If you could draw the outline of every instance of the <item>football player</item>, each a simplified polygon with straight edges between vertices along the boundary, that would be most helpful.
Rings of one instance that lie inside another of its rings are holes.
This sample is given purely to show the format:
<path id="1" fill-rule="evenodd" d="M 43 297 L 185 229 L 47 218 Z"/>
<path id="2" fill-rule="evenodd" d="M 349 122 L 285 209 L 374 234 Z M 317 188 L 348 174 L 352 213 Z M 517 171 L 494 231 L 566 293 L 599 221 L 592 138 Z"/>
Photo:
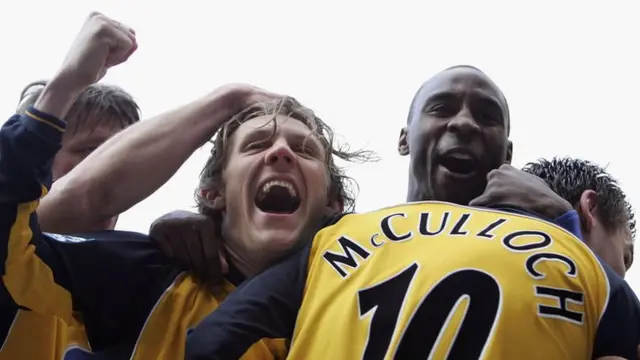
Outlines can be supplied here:
<path id="1" fill-rule="evenodd" d="M 235 257 L 221 295 L 212 297 L 208 289 L 170 263 L 158 248 L 143 235 L 125 232 L 101 232 L 70 236 L 42 233 L 35 212 L 39 199 L 46 194 L 51 183 L 51 163 L 59 148 L 67 125 L 62 119 L 81 90 L 101 77 L 109 67 L 124 61 L 136 49 L 135 34 L 124 25 L 94 13 L 85 26 L 58 75 L 47 84 L 35 105 L 9 120 L 1 130 L 0 187 L 0 223 L 3 229 L 3 291 L 19 306 L 41 314 L 55 316 L 70 324 L 77 318 L 84 324 L 90 349 L 81 347 L 69 349 L 64 355 L 68 359 L 88 357 L 148 359 L 179 358 L 183 354 L 186 331 L 214 309 L 242 279 L 278 258 L 278 252 L 324 216 L 350 206 L 351 200 L 342 171 L 333 161 L 334 155 L 347 160 L 363 155 L 335 149 L 329 128 L 311 112 L 293 99 L 280 97 L 249 86 L 233 85 L 221 88 L 181 112 L 199 120 L 190 124 L 200 131 L 227 123 L 221 130 L 220 146 L 212 155 L 206 178 L 208 186 L 202 188 L 202 204 L 227 219 L 226 238 L 237 240 L 228 249 Z M 282 341 L 265 341 L 256 345 L 244 355 L 249 359 L 269 359 L 283 353 Z M 143 122 L 124 132 L 144 135 Z M 107 142 L 89 157 L 97 158 L 97 153 L 112 151 Z M 171 150 L 164 159 L 183 156 Z M 233 205 L 225 205 L 227 198 L 234 199 Z M 203 120 L 214 124 L 202 125 Z"/>
<path id="2" fill-rule="evenodd" d="M 80 92 L 66 116 L 68 126 L 61 143 L 61 148 L 53 160 L 52 171 L 53 181 L 56 182 L 68 173 L 104 142 L 118 132 L 140 120 L 140 112 L 138 106 L 130 94 L 117 86 L 101 84 L 92 84 Z M 56 317 L 43 315 L 26 309 L 20 309 L 4 292 L 0 297 L 0 312 L 2 316 L 0 322 L 0 360 L 27 359 L 62 359 L 67 348 L 72 346 L 89 347 L 83 325 L 78 320 L 69 325 Z M 60 220 L 58 214 L 82 202 L 83 196 L 77 196 L 75 204 L 56 205 L 58 185 L 41 202 L 38 208 L 39 218 L 42 229 L 49 232 L 64 232 L 69 225 Z M 44 81 L 36 81 L 28 85 L 23 89 L 17 109 L 17 114 L 24 114 L 36 101 L 48 83 Z M 115 227 L 117 216 L 93 223 L 84 220 L 92 217 L 79 216 L 72 219 L 65 219 L 74 227 L 89 230 L 110 230 Z"/>
<path id="3" fill-rule="evenodd" d="M 234 293 L 187 337 L 187 359 L 234 359 L 258 339 L 265 337 L 292 338 L 291 357 L 316 358 L 410 359 L 419 358 L 562 359 L 566 358 L 635 359 L 639 333 L 640 308 L 631 288 L 608 266 L 599 260 L 582 241 L 578 213 L 573 209 L 564 214 L 536 213 L 499 204 L 496 211 L 457 205 L 470 203 L 484 192 L 492 171 L 511 161 L 512 145 L 508 138 L 510 123 L 505 97 L 482 71 L 466 66 L 447 69 L 425 83 L 413 100 L 407 126 L 402 130 L 398 149 L 402 155 L 411 155 L 407 201 L 413 202 L 363 214 L 344 214 L 314 235 L 301 238 L 303 248 L 279 264 L 252 279 Z M 592 215 L 597 215 L 597 196 L 586 191 L 583 205 L 589 228 L 597 224 Z M 593 236 L 606 236 L 606 227 Z"/>

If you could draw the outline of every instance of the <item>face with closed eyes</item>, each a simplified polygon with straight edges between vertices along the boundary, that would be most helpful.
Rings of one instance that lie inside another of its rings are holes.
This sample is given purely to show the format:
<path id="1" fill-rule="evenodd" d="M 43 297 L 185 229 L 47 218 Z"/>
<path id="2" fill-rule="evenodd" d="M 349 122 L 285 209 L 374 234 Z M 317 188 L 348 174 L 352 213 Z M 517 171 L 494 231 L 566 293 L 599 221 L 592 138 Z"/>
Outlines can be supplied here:
<path id="1" fill-rule="evenodd" d="M 483 73 L 477 69 L 465 67 L 456 67 L 441 72 L 424 84 L 416 96 L 408 126 L 402 129 L 399 144 L 400 155 L 410 155 L 410 169 L 408 201 L 440 200 L 466 205 L 485 190 L 487 173 L 510 161 L 512 144 L 508 139 L 509 116 L 506 100 L 497 86 Z"/>
<path id="2" fill-rule="evenodd" d="M 337 201 L 328 201 L 329 180 L 325 150 L 322 144 L 304 123 L 296 119 L 278 115 L 274 121 L 273 116 L 262 116 L 243 122 L 232 135 L 223 173 L 224 188 L 221 197 L 224 202 L 223 217 L 223 232 L 228 250 L 247 263 L 268 265 L 293 247 L 306 227 L 317 224 L 324 215 L 337 209 Z"/>

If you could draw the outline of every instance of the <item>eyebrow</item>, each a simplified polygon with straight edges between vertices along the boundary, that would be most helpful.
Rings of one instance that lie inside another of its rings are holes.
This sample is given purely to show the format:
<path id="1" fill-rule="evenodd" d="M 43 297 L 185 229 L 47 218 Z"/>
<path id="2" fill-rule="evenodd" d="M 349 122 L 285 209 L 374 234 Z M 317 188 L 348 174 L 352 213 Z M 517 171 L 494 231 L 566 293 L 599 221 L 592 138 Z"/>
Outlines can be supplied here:
<path id="1" fill-rule="evenodd" d="M 240 145 L 243 146 L 258 141 L 266 141 L 271 138 L 274 134 L 273 127 L 262 126 L 262 127 L 257 128 L 250 131 Z M 314 147 L 318 150 L 322 150 L 324 148 L 316 138 L 315 134 L 312 133 L 304 134 L 298 131 L 287 133 L 286 137 L 293 140 L 305 145 L 305 147 Z"/>
<path id="2" fill-rule="evenodd" d="M 477 100 L 487 105 L 495 107 L 499 109 L 504 113 L 506 111 L 504 107 L 499 102 L 496 97 L 488 94 L 484 91 L 477 89 L 471 90 L 472 99 Z M 440 91 L 429 95 L 424 102 L 423 109 L 422 107 L 423 112 L 427 105 L 434 102 L 443 101 L 447 101 L 454 100 L 462 96 L 460 95 L 462 94 L 451 91 Z"/>
<path id="3" fill-rule="evenodd" d="M 431 94 L 426 98 L 422 107 L 421 111 L 425 111 L 426 107 L 430 104 L 434 102 L 449 101 L 454 100 L 459 97 L 459 94 L 453 93 L 455 92 L 446 91 L 442 91 L 440 92 L 436 92 Z"/>
<path id="4" fill-rule="evenodd" d="M 479 91 L 477 90 L 472 92 L 473 97 L 485 105 L 495 107 L 500 110 L 503 114 L 506 110 L 495 97 L 490 95 L 483 91 Z"/>
<path id="5" fill-rule="evenodd" d="M 273 136 L 274 132 L 273 127 L 262 126 L 255 129 L 250 130 L 247 134 L 242 144 L 246 144 L 260 140 L 265 140 Z"/>

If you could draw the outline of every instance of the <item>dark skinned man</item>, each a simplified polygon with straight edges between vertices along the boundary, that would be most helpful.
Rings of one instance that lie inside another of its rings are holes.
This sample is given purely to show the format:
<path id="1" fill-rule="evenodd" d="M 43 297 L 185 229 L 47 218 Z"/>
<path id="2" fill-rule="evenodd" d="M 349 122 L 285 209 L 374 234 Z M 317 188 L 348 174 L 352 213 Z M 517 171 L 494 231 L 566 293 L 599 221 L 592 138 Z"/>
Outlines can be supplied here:
<path id="1" fill-rule="evenodd" d="M 362 214 L 344 214 L 316 234 L 312 241 L 302 239 L 303 249 L 249 281 L 192 331 L 187 340 L 187 359 L 233 359 L 261 337 L 292 337 L 290 357 L 319 358 L 407 359 L 420 358 L 562 359 L 566 358 L 629 359 L 636 357 L 638 311 L 637 300 L 628 285 L 582 243 L 578 213 L 565 200 L 558 201 L 567 213 L 535 213 L 506 204 L 492 204 L 498 211 L 464 206 L 482 194 L 487 186 L 487 175 L 511 160 L 512 145 L 508 139 L 509 119 L 506 100 L 496 85 L 480 70 L 461 65 L 441 72 L 422 86 L 412 104 L 407 126 L 401 133 L 399 145 L 400 154 L 411 155 L 408 199 L 411 203 Z"/>

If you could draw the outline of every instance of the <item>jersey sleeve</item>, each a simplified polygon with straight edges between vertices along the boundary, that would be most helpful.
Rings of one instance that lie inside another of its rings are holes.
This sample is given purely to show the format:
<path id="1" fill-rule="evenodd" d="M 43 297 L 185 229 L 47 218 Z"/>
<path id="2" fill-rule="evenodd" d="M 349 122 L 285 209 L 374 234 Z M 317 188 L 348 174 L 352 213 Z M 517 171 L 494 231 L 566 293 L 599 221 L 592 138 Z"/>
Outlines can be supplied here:
<path id="1" fill-rule="evenodd" d="M 617 275 L 613 270 L 603 263 L 604 268 L 610 283 L 610 293 L 608 302 L 597 329 L 593 353 L 593 358 L 596 359 L 607 356 L 617 356 L 626 359 L 637 359 L 637 349 L 640 344 L 640 304 L 637 297 L 626 281 Z"/>
<path id="2" fill-rule="evenodd" d="M 193 329 L 188 332 L 185 359 L 214 359 L 218 360 L 237 359 L 253 344 L 263 338 L 291 338 L 302 299 L 305 286 L 310 245 L 307 245 L 278 264 L 244 283 L 238 288 L 212 313 Z"/>
<path id="3" fill-rule="evenodd" d="M 65 128 L 65 123 L 57 119 L 38 112 L 34 109 L 29 109 L 24 116 L 14 115 L 0 130 L 0 255 L 3 261 L 2 272 L 3 284 L 13 299 L 20 305 L 47 314 L 54 314 L 67 320 L 71 317 L 71 300 L 66 290 L 68 278 L 55 279 L 47 263 L 47 254 L 43 260 L 36 244 L 40 239 L 35 213 L 40 198 L 47 192 L 51 182 L 51 164 L 59 148 Z M 50 297 L 51 301 L 46 303 L 39 300 L 45 297 Z"/>
<path id="4" fill-rule="evenodd" d="M 46 194 L 51 184 L 51 165 L 60 145 L 66 123 L 30 107 L 24 115 L 12 117 L 0 130 L 0 247 L 2 286 L 3 302 L 11 302 L 21 308 L 57 317 L 69 323 L 72 316 L 80 316 L 86 327 L 88 336 L 93 348 L 97 349 L 139 326 L 144 320 L 157 299 L 165 288 L 174 268 L 146 236 L 132 233 L 106 232 L 75 236 L 67 236 L 42 233 L 38 224 L 36 210 L 40 198 Z"/>

